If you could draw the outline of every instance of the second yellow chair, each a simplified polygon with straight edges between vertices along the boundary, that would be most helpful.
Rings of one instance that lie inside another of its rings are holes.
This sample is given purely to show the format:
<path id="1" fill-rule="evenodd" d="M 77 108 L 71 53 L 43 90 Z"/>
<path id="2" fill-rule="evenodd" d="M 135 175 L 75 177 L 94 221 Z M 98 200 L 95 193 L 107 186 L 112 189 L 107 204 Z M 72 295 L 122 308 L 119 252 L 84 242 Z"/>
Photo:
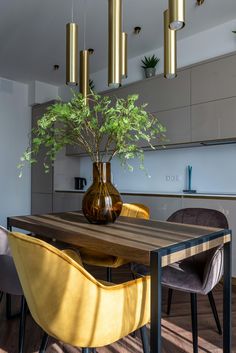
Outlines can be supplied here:
<path id="1" fill-rule="evenodd" d="M 101 267 L 107 267 L 107 281 L 112 282 L 112 277 L 111 268 L 117 268 L 129 262 L 128 260 L 123 258 L 109 255 L 96 251 L 84 248 L 80 248 L 80 253 L 83 263 L 90 265 L 93 265 Z M 149 208 L 142 204 L 132 204 L 124 203 L 122 207 L 122 211 L 120 216 L 137 218 L 142 219 L 150 219 L 150 213 Z"/>

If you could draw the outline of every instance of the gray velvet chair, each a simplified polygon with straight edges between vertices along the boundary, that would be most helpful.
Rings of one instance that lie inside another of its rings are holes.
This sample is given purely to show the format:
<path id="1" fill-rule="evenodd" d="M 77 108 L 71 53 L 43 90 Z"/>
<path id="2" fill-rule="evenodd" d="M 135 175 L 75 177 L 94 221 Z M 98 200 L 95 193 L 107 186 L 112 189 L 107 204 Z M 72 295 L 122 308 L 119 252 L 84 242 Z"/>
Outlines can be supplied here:
<path id="1" fill-rule="evenodd" d="M 198 335 L 197 312 L 197 294 L 209 295 L 208 297 L 216 323 L 219 334 L 222 334 L 222 331 L 215 303 L 212 290 L 220 280 L 223 274 L 223 247 L 219 247 L 191 257 L 185 260 L 163 268 L 162 277 L 162 284 L 169 288 L 168 293 L 167 315 L 170 313 L 173 289 L 190 293 L 191 301 L 192 330 L 193 340 L 193 352 L 198 353 Z M 169 222 L 181 223 L 198 225 L 202 226 L 215 227 L 227 229 L 228 227 L 228 222 L 224 214 L 216 210 L 200 208 L 187 208 L 176 211 L 166 220 Z M 137 276 L 147 275 L 149 272 L 149 268 L 143 265 L 135 264 L 131 264 L 132 272 Z"/>
<path id="2" fill-rule="evenodd" d="M 26 314 L 26 304 L 16 270 L 9 248 L 7 234 L 7 230 L 0 225 L 0 301 L 5 293 L 6 295 L 6 313 L 7 319 L 12 319 L 20 314 L 11 314 L 11 295 L 21 296 L 21 310 L 20 315 L 19 338 L 19 353 L 23 353 L 24 341 L 25 324 Z"/>

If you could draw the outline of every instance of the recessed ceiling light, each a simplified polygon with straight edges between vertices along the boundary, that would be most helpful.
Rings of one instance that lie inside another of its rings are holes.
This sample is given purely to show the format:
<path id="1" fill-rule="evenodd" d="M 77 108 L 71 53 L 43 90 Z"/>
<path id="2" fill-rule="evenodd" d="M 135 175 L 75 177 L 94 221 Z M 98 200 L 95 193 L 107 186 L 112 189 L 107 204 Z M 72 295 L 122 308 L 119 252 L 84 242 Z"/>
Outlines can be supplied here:
<path id="1" fill-rule="evenodd" d="M 140 26 L 136 26 L 135 28 L 134 26 L 134 34 L 136 34 L 136 35 L 140 33 L 141 31 L 141 27 Z"/>
<path id="2" fill-rule="evenodd" d="M 88 51 L 89 55 L 95 54 L 94 53 L 94 49 L 93 48 L 89 48 Z"/>
<path id="3" fill-rule="evenodd" d="M 203 4 L 205 0 L 196 0 L 196 5 L 199 6 L 203 5 Z"/>

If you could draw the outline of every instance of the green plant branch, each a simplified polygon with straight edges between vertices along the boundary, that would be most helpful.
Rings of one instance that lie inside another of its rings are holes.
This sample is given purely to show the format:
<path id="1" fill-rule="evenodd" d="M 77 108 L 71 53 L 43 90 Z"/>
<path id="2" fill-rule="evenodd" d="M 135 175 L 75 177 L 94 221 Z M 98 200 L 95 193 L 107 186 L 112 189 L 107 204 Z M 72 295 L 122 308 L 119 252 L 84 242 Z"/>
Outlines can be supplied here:
<path id="1" fill-rule="evenodd" d="M 78 145 L 84 152 L 88 154 L 93 162 L 110 161 L 116 156 L 120 159 L 122 165 L 131 168 L 128 162 L 130 159 L 139 158 L 140 162 L 140 167 L 143 168 L 143 151 L 139 146 L 139 141 L 145 141 L 152 148 L 165 139 L 165 129 L 155 116 L 146 111 L 146 105 L 137 105 L 138 96 L 134 95 L 123 98 L 114 98 L 114 99 L 91 92 L 89 96 L 89 106 L 85 105 L 83 95 L 74 93 L 72 100 L 67 103 L 60 102 L 50 106 L 46 113 L 38 120 L 37 125 L 32 131 L 32 144 L 27 148 L 20 161 L 19 167 L 21 171 L 25 163 L 36 163 L 38 154 L 43 145 L 48 149 L 45 153 L 45 170 L 49 169 L 49 163 L 54 161 L 58 152 L 67 145 Z"/>

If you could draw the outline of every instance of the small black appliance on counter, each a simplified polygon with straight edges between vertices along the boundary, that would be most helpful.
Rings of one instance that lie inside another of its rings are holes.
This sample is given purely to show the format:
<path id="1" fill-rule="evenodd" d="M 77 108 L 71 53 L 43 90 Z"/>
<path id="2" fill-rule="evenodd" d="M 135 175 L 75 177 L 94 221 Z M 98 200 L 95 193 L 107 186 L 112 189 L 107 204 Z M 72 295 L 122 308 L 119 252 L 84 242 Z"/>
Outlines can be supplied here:
<path id="1" fill-rule="evenodd" d="M 76 177 L 74 178 L 75 182 L 75 189 L 78 190 L 82 190 L 84 189 L 84 185 L 85 187 L 87 184 L 86 178 Z"/>

